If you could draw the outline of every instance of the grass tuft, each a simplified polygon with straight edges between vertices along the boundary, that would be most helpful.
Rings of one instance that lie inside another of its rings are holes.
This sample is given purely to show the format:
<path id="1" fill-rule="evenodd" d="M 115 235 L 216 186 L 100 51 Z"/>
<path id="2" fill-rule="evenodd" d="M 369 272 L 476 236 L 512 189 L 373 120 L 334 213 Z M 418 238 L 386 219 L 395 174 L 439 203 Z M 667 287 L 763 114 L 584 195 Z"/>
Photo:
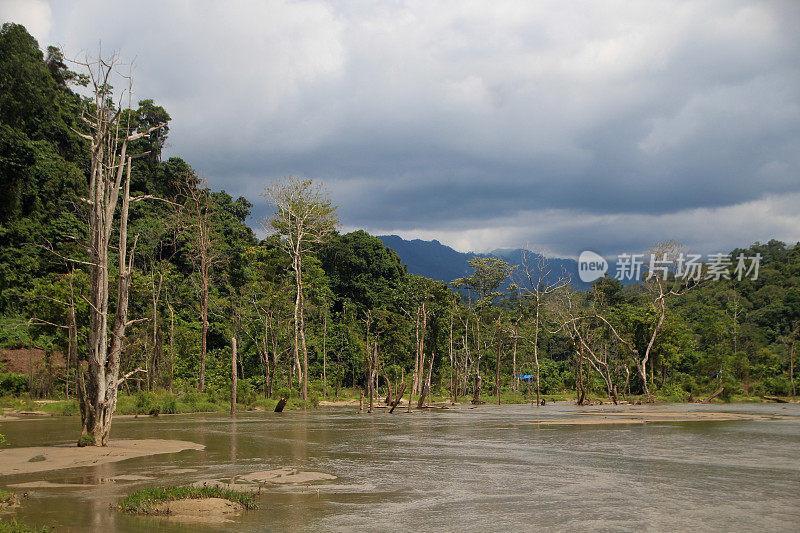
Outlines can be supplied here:
<path id="1" fill-rule="evenodd" d="M 18 523 L 15 519 L 11 519 L 11 521 L 7 521 L 0 517 L 0 533 L 44 533 L 52 531 L 49 527 L 45 527 L 37 528 Z"/>
<path id="2" fill-rule="evenodd" d="M 248 493 L 212 486 L 195 487 L 191 486 L 168 486 L 164 487 L 150 487 L 132 493 L 118 502 L 118 508 L 123 512 L 133 514 L 157 514 L 155 508 L 158 504 L 166 502 L 186 499 L 219 498 L 241 504 L 246 509 L 253 509 L 257 508 L 254 496 Z"/>

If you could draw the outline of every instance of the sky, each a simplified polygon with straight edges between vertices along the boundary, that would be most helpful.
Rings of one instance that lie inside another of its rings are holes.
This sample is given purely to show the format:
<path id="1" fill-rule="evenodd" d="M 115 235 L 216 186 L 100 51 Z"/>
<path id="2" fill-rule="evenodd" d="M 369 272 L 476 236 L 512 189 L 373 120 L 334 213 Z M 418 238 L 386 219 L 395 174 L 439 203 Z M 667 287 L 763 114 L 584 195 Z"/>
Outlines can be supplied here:
<path id="1" fill-rule="evenodd" d="M 254 203 L 252 224 L 257 230 L 270 209 L 261 195 L 266 184 L 289 174 L 322 180 L 338 208 L 343 232 L 361 227 L 374 234 L 397 234 L 407 238 L 436 239 L 463 252 L 526 246 L 553 256 L 574 257 L 586 249 L 608 256 L 641 251 L 660 240 L 675 239 L 697 254 L 718 252 L 776 238 L 794 244 L 800 237 L 800 2 L 788 1 L 456 1 L 247 2 L 159 1 L 152 2 L 0 0 L 0 20 L 23 23 L 43 47 L 56 44 L 72 59 L 96 52 L 99 44 L 134 64 L 135 94 L 165 107 L 172 117 L 166 155 L 182 156 L 216 188 Z"/>

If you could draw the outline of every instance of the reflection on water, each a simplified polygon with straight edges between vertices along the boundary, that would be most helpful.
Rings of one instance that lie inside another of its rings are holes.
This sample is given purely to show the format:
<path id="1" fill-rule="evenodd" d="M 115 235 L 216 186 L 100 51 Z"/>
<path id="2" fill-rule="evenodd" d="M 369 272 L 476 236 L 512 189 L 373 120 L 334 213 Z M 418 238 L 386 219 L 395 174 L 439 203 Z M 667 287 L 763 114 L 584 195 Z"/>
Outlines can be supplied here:
<path id="1" fill-rule="evenodd" d="M 181 527 L 152 518 L 121 516 L 110 507 L 118 498 L 136 488 L 155 483 L 187 483 L 203 479 L 229 479 L 234 475 L 286 466 L 334 474 L 340 479 L 328 484 L 270 488 L 260 499 L 260 510 L 249 512 L 234 524 L 207 528 L 211 531 L 362 530 L 465 530 L 522 528 L 612 530 L 744 530 L 797 531 L 800 520 L 800 405 L 647 406 L 624 409 L 723 410 L 792 416 L 797 418 L 761 421 L 657 423 L 633 425 L 581 426 L 540 426 L 526 421 L 533 417 L 574 417 L 610 407 L 582 408 L 562 403 L 539 408 L 524 405 L 394 413 L 359 414 L 351 408 L 240 415 L 235 421 L 219 415 L 187 415 L 115 420 L 114 438 L 158 438 L 188 440 L 206 445 L 206 450 L 143 458 L 85 468 L 4 477 L 0 485 L 37 480 L 86 484 L 92 487 L 32 489 L 17 516 L 26 523 L 55 525 L 58 531 L 114 530 L 119 531 L 181 531 Z M 74 442 L 79 424 L 74 417 L 4 423 L 2 431 L 14 447 Z M 103 482 L 121 474 L 153 477 L 145 482 Z M 198 531 L 196 524 L 182 530 Z"/>

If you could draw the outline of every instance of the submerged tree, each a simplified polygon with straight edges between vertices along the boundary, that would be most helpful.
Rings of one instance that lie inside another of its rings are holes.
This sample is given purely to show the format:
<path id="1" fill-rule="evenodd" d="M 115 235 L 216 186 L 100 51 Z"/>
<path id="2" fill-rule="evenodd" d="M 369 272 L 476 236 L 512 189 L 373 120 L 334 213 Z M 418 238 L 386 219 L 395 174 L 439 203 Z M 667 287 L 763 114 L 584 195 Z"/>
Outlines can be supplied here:
<path id="1" fill-rule="evenodd" d="M 310 251 L 311 246 L 315 243 L 321 243 L 334 232 L 338 224 L 336 206 L 332 206 L 321 184 L 316 184 L 311 180 L 290 176 L 283 180 L 275 182 L 266 188 L 264 195 L 269 203 L 275 207 L 275 212 L 268 221 L 269 226 L 282 237 L 282 241 L 292 260 L 296 289 L 293 319 L 294 323 L 294 343 L 293 347 L 295 362 L 299 364 L 299 351 L 302 350 L 302 368 L 297 370 L 302 384 L 302 399 L 307 400 L 308 376 L 308 352 L 306 343 L 304 313 L 305 305 L 303 290 L 303 259 Z"/>
<path id="2" fill-rule="evenodd" d="M 481 257 L 475 256 L 467 262 L 473 270 L 472 276 L 455 279 L 452 283 L 455 287 L 467 290 L 469 294 L 476 294 L 478 298 L 476 306 L 476 330 L 478 344 L 473 401 L 474 405 L 480 403 L 481 382 L 480 365 L 482 354 L 480 346 L 481 336 L 480 332 L 481 318 L 481 311 L 491 306 L 495 300 L 504 295 L 500 289 L 512 273 L 515 267 L 501 259 L 492 257 Z M 501 327 L 498 327 L 498 357 L 500 357 L 499 348 Z M 498 315 L 498 326 L 499 325 L 500 315 Z M 499 380 L 496 386 L 499 390 Z"/>
<path id="3" fill-rule="evenodd" d="M 532 252 L 525 247 L 522 251 L 522 267 L 524 278 L 521 284 L 522 294 L 531 298 L 533 310 L 533 338 L 529 340 L 533 347 L 534 359 L 536 371 L 536 405 L 540 406 L 540 376 L 541 372 L 538 347 L 540 333 L 542 304 L 544 299 L 561 288 L 569 285 L 570 280 L 568 275 L 564 273 L 553 280 L 551 276 L 551 268 L 542 254 L 534 258 Z"/>
<path id="4" fill-rule="evenodd" d="M 84 199 L 88 207 L 89 297 L 88 368 L 79 383 L 79 393 L 82 422 L 82 434 L 81 443 L 105 446 L 108 442 L 112 419 L 116 406 L 118 386 L 129 376 L 119 378 L 120 360 L 124 345 L 126 328 L 134 321 L 128 321 L 128 301 L 136 239 L 128 253 L 128 214 L 130 203 L 142 198 L 130 195 L 132 157 L 128 152 L 128 144 L 162 127 L 162 123 L 139 133 L 132 133 L 131 115 L 113 103 L 110 82 L 118 61 L 116 56 L 84 64 L 89 70 L 94 93 L 94 100 L 81 116 L 89 128 L 90 134 L 78 133 L 89 142 L 91 160 L 88 197 Z M 110 273 L 113 267 L 110 257 L 115 229 L 118 239 L 118 273 L 113 323 L 109 332 Z M 119 212 L 119 223 L 114 222 Z"/>

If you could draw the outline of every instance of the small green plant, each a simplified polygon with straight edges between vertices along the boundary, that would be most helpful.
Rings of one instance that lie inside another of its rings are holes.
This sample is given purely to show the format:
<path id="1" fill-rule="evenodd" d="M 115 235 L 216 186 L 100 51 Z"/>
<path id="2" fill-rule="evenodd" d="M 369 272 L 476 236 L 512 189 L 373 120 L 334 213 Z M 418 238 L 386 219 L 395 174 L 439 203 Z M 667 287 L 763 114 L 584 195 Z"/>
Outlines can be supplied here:
<path id="1" fill-rule="evenodd" d="M 28 460 L 28 462 L 41 462 L 46 460 L 46 457 L 43 455 L 36 455 Z"/>
<path id="2" fill-rule="evenodd" d="M 161 412 L 167 414 L 174 414 L 178 412 L 178 401 L 175 395 L 168 393 L 164 398 L 161 403 L 159 407 Z"/>
<path id="3" fill-rule="evenodd" d="M 34 528 L 18 522 L 14 519 L 10 521 L 6 521 L 0 518 L 0 533 L 44 533 L 52 531 L 49 527 Z"/>
<path id="4" fill-rule="evenodd" d="M 77 443 L 78 447 L 93 446 L 97 444 L 93 435 L 88 433 L 84 434 L 79 438 Z"/>

